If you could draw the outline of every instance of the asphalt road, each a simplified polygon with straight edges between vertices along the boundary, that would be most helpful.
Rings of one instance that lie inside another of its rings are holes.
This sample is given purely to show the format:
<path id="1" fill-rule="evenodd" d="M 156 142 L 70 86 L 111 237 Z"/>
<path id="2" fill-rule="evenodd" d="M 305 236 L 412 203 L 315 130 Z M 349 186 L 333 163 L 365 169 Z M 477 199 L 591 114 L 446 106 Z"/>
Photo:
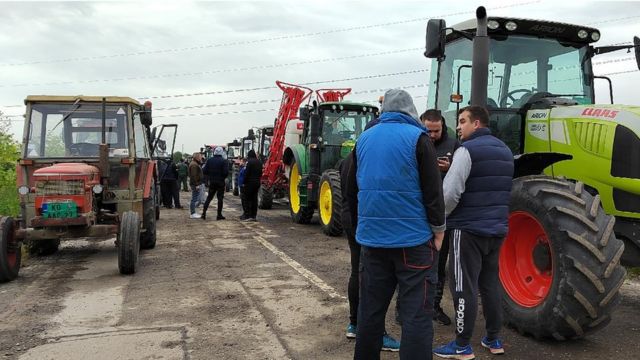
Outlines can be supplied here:
<path id="1" fill-rule="evenodd" d="M 325 237 L 317 223 L 307 226 L 292 224 L 286 204 L 277 202 L 272 210 L 259 212 L 257 223 L 239 222 L 239 199 L 228 194 L 225 200 L 225 220 L 189 220 L 187 210 L 163 210 L 158 225 L 158 243 L 155 249 L 141 252 L 139 272 L 132 276 L 120 276 L 117 267 L 117 253 L 112 241 L 90 242 L 80 240 L 64 242 L 59 252 L 48 257 L 30 258 L 24 264 L 17 281 L 0 285 L 0 358 L 17 359 L 352 359 L 354 343 L 343 336 L 348 322 L 347 283 L 350 269 L 348 245 L 345 238 Z M 640 281 L 628 280 L 622 287 L 622 300 L 609 326 L 602 331 L 577 341 L 537 341 L 506 328 L 503 334 L 508 359 L 637 359 L 640 352 Z M 493 358 L 478 345 L 484 323 L 480 315 L 472 344 L 478 360 Z M 435 344 L 448 342 L 453 336 L 452 326 L 435 325 Z M 392 320 L 392 309 L 387 320 L 387 329 L 393 335 L 400 337 L 401 330 Z M 452 315 L 450 298 L 445 297 L 445 310 Z M 383 359 L 397 359 L 397 353 L 383 353 Z M 187 193 L 183 193 L 183 203 L 187 204 Z"/>

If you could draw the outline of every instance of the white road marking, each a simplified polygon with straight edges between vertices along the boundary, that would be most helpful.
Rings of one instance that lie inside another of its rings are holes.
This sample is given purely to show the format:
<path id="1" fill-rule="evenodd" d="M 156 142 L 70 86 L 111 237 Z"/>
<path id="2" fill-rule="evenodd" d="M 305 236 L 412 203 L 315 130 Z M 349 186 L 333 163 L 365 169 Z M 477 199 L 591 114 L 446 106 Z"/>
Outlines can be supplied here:
<path id="1" fill-rule="evenodd" d="M 329 285 L 313 273 L 305 268 L 299 263 L 280 250 L 261 236 L 252 237 L 291 267 L 316 286 L 332 298 L 338 298 L 336 299 L 346 300 L 346 297 L 337 293 L 335 289 Z"/>

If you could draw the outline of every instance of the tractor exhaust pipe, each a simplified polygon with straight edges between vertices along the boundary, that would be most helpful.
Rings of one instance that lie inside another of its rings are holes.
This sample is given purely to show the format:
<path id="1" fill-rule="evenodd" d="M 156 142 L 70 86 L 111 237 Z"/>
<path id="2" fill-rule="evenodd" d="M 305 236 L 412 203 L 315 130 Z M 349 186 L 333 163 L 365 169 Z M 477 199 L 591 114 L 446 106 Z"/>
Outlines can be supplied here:
<path id="1" fill-rule="evenodd" d="M 102 136 L 101 143 L 99 147 L 99 166 L 101 174 L 101 182 L 103 186 L 107 185 L 107 182 L 110 175 L 109 156 L 109 148 L 106 137 L 106 98 L 102 98 Z"/>
<path id="2" fill-rule="evenodd" d="M 486 107 L 487 101 L 488 72 L 489 52 L 489 40 L 487 26 L 487 16 L 486 9 L 481 6 L 476 9 L 477 27 L 476 34 L 473 40 L 472 80 L 471 105 Z"/>

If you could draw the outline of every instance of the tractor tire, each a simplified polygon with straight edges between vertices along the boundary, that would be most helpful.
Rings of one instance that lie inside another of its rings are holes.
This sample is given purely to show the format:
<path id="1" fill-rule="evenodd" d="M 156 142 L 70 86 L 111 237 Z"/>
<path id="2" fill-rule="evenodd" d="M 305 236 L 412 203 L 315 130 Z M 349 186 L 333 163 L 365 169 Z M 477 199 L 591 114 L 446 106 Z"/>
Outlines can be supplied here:
<path id="1" fill-rule="evenodd" d="M 118 237 L 118 266 L 121 274 L 131 274 L 135 273 L 137 269 L 140 245 L 140 223 L 138 213 L 131 211 L 125 211 L 122 217 Z"/>
<path id="2" fill-rule="evenodd" d="M 318 204 L 319 217 L 323 232 L 327 235 L 332 236 L 339 236 L 343 233 L 342 218 L 342 196 L 340 178 L 340 173 L 336 170 L 327 170 L 322 175 L 320 181 L 320 186 Z"/>
<path id="3" fill-rule="evenodd" d="M 20 244 L 15 237 L 15 223 L 11 217 L 0 217 L 0 283 L 11 281 L 17 278 L 21 263 L 21 248 Z"/>
<path id="4" fill-rule="evenodd" d="M 298 187 L 301 177 L 299 169 L 296 163 L 292 162 L 290 169 L 289 184 L 289 206 L 291 218 L 294 223 L 303 224 L 309 224 L 313 216 L 314 208 L 305 206 L 302 205 Z"/>
<path id="5" fill-rule="evenodd" d="M 60 239 L 45 239 L 41 240 L 35 240 L 27 243 L 27 250 L 30 255 L 39 256 L 46 256 L 51 255 L 57 252 L 59 248 L 60 243 Z"/>
<path id="6" fill-rule="evenodd" d="M 620 300 L 619 289 L 624 281 L 626 270 L 619 264 L 624 248 L 623 243 L 615 237 L 613 230 L 615 219 L 605 214 L 598 195 L 594 196 L 585 191 L 583 184 L 537 175 L 515 179 L 513 184 L 508 233 L 500 252 L 499 274 L 502 293 L 505 322 L 523 334 L 530 334 L 537 338 L 553 338 L 560 340 L 580 338 L 604 327 L 610 322 L 612 312 Z"/>
<path id="7" fill-rule="evenodd" d="M 147 199 L 143 200 L 143 228 L 146 230 L 140 234 L 140 245 L 141 249 L 151 249 L 155 248 L 157 235 L 156 232 L 156 216 L 155 211 L 156 207 L 155 198 L 155 190 L 152 190 L 151 196 Z"/>
<path id="8" fill-rule="evenodd" d="M 271 189 L 267 189 L 263 186 L 261 186 L 259 190 L 259 192 L 258 199 L 259 197 L 258 207 L 261 209 L 271 209 L 273 205 L 273 190 Z"/>

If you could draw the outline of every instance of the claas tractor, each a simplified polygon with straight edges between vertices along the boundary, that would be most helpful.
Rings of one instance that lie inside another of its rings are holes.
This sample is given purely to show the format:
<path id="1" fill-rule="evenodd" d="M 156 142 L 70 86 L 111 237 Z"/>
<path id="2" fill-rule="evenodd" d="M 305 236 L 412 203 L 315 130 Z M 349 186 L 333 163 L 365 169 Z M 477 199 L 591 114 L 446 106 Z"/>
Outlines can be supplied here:
<path id="1" fill-rule="evenodd" d="M 16 219 L 0 216 L 0 281 L 9 281 L 17 278 L 21 262 L 21 245 L 42 249 L 44 253 L 52 253 L 57 249 L 61 239 L 75 239 L 102 240 L 116 234 L 119 272 L 123 274 L 136 273 L 140 249 L 152 249 L 156 243 L 156 221 L 159 215 L 158 188 L 158 176 L 152 141 L 157 148 L 157 156 L 170 153 L 166 147 L 172 140 L 159 137 L 170 132 L 161 127 L 157 138 L 152 138 L 150 127 L 152 122 L 150 101 L 143 105 L 127 97 L 56 96 L 28 96 L 25 101 L 26 109 L 22 153 L 17 165 L 17 190 L 20 196 L 21 216 Z"/>
<path id="2" fill-rule="evenodd" d="M 320 222 L 323 232 L 331 237 L 341 235 L 343 230 L 341 218 L 342 198 L 339 169 L 340 164 L 353 149 L 357 139 L 368 123 L 377 118 L 379 109 L 371 104 L 342 101 L 342 97 L 350 92 L 350 89 L 331 90 L 337 97 L 328 96 L 320 90 L 317 91 L 319 102 L 315 101 L 311 104 L 300 108 L 300 119 L 304 124 L 301 143 L 286 148 L 282 160 L 289 170 L 289 205 L 291 218 L 296 223 L 309 224 L 314 212 L 318 208 Z"/>
<path id="3" fill-rule="evenodd" d="M 503 140 L 514 153 L 515 165 L 508 233 L 500 252 L 499 269 L 505 321 L 519 331 L 540 338 L 550 337 L 560 340 L 582 337 L 606 326 L 620 298 L 619 289 L 626 275 L 620 259 L 636 267 L 640 262 L 640 107 L 613 104 L 595 105 L 594 76 L 591 59 L 596 55 L 613 51 L 634 48 L 638 60 L 640 41 L 636 36 L 633 45 L 595 47 L 601 32 L 591 27 L 546 21 L 487 16 L 485 8 L 479 7 L 475 19 L 447 28 L 444 20 L 434 19 L 428 21 L 425 56 L 432 59 L 428 107 L 440 109 L 450 127 L 454 128 L 460 106 L 469 104 L 487 107 L 490 114 L 490 128 L 494 136 Z"/>

